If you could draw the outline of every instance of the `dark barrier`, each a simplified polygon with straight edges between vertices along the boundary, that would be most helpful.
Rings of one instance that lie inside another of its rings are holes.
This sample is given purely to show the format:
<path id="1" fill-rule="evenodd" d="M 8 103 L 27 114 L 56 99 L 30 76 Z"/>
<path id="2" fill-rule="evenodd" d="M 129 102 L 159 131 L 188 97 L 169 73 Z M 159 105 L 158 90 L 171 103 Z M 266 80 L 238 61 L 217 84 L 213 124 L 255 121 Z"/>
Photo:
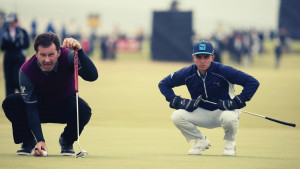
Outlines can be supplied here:
<path id="1" fill-rule="evenodd" d="M 170 61 L 181 61 L 188 62 L 192 61 L 192 53 L 193 47 L 191 38 L 193 33 L 192 28 L 192 12 L 154 12 L 153 17 L 153 24 L 151 44 L 151 54 L 153 60 Z"/>
<path id="2" fill-rule="evenodd" d="M 281 0 L 279 16 L 279 29 L 285 29 L 287 33 L 288 36 L 293 39 L 297 39 L 300 40 L 300 0 Z"/>

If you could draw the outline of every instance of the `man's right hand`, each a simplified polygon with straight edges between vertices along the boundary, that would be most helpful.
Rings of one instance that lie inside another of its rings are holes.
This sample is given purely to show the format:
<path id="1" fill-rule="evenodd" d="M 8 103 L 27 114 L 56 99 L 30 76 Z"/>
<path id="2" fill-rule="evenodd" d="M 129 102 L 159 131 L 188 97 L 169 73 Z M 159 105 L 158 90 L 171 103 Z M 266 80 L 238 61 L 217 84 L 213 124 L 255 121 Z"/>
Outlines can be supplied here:
<path id="1" fill-rule="evenodd" d="M 172 108 L 177 109 L 183 109 L 189 112 L 192 112 L 197 109 L 201 100 L 201 96 L 198 97 L 197 100 L 192 100 L 179 97 L 181 96 L 177 96 L 170 101 L 170 105 L 168 105 Z"/>
<path id="2" fill-rule="evenodd" d="M 42 150 L 46 151 L 48 154 L 48 150 L 45 142 L 43 141 L 41 141 L 37 143 L 34 150 L 34 156 L 43 156 L 43 151 Z"/>

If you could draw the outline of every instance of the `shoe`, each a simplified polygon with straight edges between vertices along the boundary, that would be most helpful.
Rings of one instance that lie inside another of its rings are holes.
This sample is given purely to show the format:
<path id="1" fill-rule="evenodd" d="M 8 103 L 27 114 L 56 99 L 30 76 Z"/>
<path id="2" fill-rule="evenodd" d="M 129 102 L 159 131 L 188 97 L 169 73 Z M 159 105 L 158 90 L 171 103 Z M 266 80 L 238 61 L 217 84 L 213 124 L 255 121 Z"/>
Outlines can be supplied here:
<path id="1" fill-rule="evenodd" d="M 17 154 L 20 155 L 32 155 L 32 151 L 34 148 L 36 144 L 36 141 L 34 140 L 28 140 L 30 141 L 26 141 L 22 143 L 21 149 L 17 150 Z"/>
<path id="2" fill-rule="evenodd" d="M 62 136 L 60 136 L 59 141 L 59 143 L 61 147 L 61 155 L 64 156 L 72 156 L 76 153 L 75 152 L 73 148 L 73 144 L 69 144 L 65 142 Z"/>
<path id="3" fill-rule="evenodd" d="M 202 139 L 195 139 L 194 143 L 192 147 L 189 151 L 188 154 L 191 155 L 201 155 L 204 150 L 205 152 L 205 150 L 210 148 L 211 146 L 209 141 L 206 137 L 205 135 Z"/>
<path id="4" fill-rule="evenodd" d="M 225 146 L 223 154 L 225 156 L 236 156 L 236 143 L 237 142 L 233 141 L 226 140 Z"/>

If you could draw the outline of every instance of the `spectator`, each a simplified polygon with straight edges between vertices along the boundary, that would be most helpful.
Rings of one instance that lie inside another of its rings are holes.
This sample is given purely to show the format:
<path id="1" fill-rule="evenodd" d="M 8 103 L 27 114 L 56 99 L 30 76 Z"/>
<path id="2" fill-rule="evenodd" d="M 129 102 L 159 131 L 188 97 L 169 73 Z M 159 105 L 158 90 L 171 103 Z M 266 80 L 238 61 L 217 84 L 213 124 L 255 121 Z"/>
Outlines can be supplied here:
<path id="1" fill-rule="evenodd" d="M 52 22 L 49 22 L 47 28 L 46 32 L 47 30 L 47 32 L 51 32 L 55 33 L 56 32 L 53 26 Z"/>
<path id="2" fill-rule="evenodd" d="M 105 36 L 103 37 L 101 37 L 101 47 L 100 45 L 101 51 L 101 56 L 102 60 L 106 60 L 107 58 L 108 48 L 107 43 L 107 39 L 109 39 Z"/>
<path id="3" fill-rule="evenodd" d="M 32 30 L 31 35 L 31 39 L 34 40 L 35 36 L 36 38 L 37 32 L 37 24 L 35 19 L 34 19 L 31 24 L 31 28 Z"/>
<path id="4" fill-rule="evenodd" d="M 25 53 L 25 49 L 29 48 L 30 43 L 28 33 L 24 29 L 19 26 L 18 25 L 18 19 L 17 14 L 13 13 L 10 13 L 6 18 L 6 23 L 7 21 L 8 25 L 5 29 L 4 27 L 3 37 L 2 39 L 1 50 L 5 51 L 3 64 L 4 70 L 5 83 L 6 91 L 6 96 L 11 95 L 9 94 L 14 94 L 16 89 L 20 90 L 19 89 L 19 85 L 18 72 L 20 68 L 25 61 L 26 57 Z"/>
<path id="5" fill-rule="evenodd" d="M 281 45 L 283 44 L 280 43 L 280 39 L 278 43 L 275 47 L 275 69 L 278 69 L 280 65 L 280 61 L 282 56 L 283 50 Z"/>

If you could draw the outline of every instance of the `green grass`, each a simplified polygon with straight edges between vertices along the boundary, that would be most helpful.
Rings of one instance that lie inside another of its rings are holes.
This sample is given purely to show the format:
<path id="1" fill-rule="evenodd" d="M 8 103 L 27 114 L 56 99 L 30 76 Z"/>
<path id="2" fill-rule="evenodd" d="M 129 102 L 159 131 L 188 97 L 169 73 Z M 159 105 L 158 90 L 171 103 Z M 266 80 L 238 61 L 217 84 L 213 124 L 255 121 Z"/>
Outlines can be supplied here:
<path id="1" fill-rule="evenodd" d="M 190 64 L 186 63 L 155 62 L 151 61 L 147 41 L 145 44 L 146 48 L 140 53 L 119 53 L 116 61 L 100 61 L 96 51 L 92 58 L 97 67 L 100 75 L 98 80 L 92 83 L 80 80 L 79 95 L 87 101 L 92 108 L 92 118 L 80 138 L 82 148 L 88 150 L 89 154 L 85 159 L 76 159 L 72 157 L 59 157 L 60 150 L 57 139 L 65 126 L 60 124 L 42 124 L 50 155 L 46 158 L 17 156 L 15 152 L 20 146 L 13 143 L 11 125 L 0 109 L 0 168 L 50 168 L 93 168 L 116 169 L 146 169 L 150 168 L 183 169 L 205 168 L 212 169 L 226 168 L 231 169 L 271 169 L 285 169 L 300 168 L 300 132 L 298 127 L 294 128 L 285 126 L 263 119 L 245 114 L 241 114 L 240 125 L 237 137 L 237 157 L 223 157 L 223 132 L 221 128 L 213 129 L 200 129 L 210 140 L 212 147 L 201 156 L 188 156 L 187 152 L 190 146 L 178 130 L 172 123 L 170 119 L 173 110 L 169 108 L 165 99 L 160 93 L 157 86 L 159 81 L 170 73 Z M 255 56 L 253 66 L 247 68 L 233 64 L 228 59 L 228 55 L 223 56 L 225 63 L 236 67 L 256 77 L 260 82 L 260 86 L 252 101 L 248 103 L 245 110 L 293 123 L 300 124 L 299 104 L 300 92 L 300 59 L 299 54 L 293 53 L 284 55 L 279 71 L 272 68 L 275 62 L 272 50 L 273 42 L 267 42 L 266 47 L 269 52 L 261 56 Z M 0 100 L 4 100 L 4 87 L 2 67 L 2 55 L 0 55 L 1 62 L 0 79 Z M 185 87 L 175 88 L 176 93 L 185 97 L 189 97 Z M 299 43 L 295 43 L 295 48 L 299 48 Z M 75 148 L 78 153 L 77 142 Z M 237 88 L 237 93 L 242 89 Z"/>

